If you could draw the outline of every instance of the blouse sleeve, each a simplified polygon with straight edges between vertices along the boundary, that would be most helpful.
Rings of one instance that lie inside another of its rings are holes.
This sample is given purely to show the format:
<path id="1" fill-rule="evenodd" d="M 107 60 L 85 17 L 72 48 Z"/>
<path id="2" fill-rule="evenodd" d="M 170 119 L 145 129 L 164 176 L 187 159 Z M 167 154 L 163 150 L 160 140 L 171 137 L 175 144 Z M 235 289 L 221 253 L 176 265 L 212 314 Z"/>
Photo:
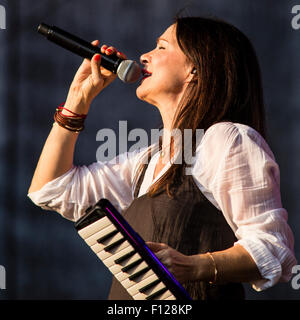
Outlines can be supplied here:
<path id="1" fill-rule="evenodd" d="M 135 170 L 140 159 L 144 153 L 144 149 L 125 153 L 120 155 L 109 161 L 103 162 L 96 162 L 88 166 L 74 166 L 67 172 L 63 175 L 49 182 L 38 191 L 28 194 L 28 197 L 37 205 L 46 210 L 56 211 L 66 218 L 72 221 L 76 221 L 82 216 L 86 209 L 97 202 L 101 198 L 105 198 L 111 201 L 118 210 L 122 211 L 129 206 L 133 199 L 133 185 Z"/>
<path id="2" fill-rule="evenodd" d="M 220 123 L 211 127 L 204 136 L 199 148 L 200 159 L 195 169 L 196 180 L 201 184 L 204 192 L 210 193 L 237 237 L 236 243 L 244 247 L 255 261 L 263 279 L 252 283 L 253 289 L 260 291 L 272 286 L 279 281 L 287 281 L 292 277 L 291 269 L 297 262 L 294 255 L 294 240 L 292 232 L 287 223 L 288 213 L 282 206 L 280 192 L 280 173 L 279 168 L 270 149 L 264 139 L 253 129 L 245 125 L 229 123 Z"/>

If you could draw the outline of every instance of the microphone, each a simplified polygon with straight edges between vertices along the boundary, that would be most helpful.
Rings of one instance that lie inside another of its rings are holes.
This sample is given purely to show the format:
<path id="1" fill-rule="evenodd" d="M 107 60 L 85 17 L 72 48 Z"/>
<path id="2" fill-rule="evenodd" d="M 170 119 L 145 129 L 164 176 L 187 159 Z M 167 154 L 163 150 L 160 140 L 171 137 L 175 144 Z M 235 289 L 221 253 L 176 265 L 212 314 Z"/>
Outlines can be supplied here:
<path id="1" fill-rule="evenodd" d="M 141 70 L 137 62 L 130 60 L 126 60 L 118 57 L 114 54 L 109 56 L 101 53 L 101 49 L 92 45 L 88 42 L 77 37 L 55 26 L 49 26 L 43 23 L 38 26 L 38 32 L 43 35 L 49 40 L 66 49 L 84 58 L 91 60 L 95 54 L 101 54 L 101 66 L 110 71 L 118 75 L 121 80 L 126 83 L 131 83 L 136 82 L 139 78 L 141 74 Z"/>

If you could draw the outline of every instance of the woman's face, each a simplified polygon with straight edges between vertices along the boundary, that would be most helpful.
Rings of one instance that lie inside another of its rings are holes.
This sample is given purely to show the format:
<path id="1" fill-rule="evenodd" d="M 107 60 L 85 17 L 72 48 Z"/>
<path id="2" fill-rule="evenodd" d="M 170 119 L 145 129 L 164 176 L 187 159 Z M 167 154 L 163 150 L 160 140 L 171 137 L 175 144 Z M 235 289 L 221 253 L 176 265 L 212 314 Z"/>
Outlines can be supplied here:
<path id="1" fill-rule="evenodd" d="M 191 78 L 192 65 L 187 60 L 187 58 L 180 48 L 176 38 L 176 25 L 171 25 L 157 40 L 157 45 L 155 49 L 141 56 L 141 62 L 144 66 L 142 82 L 136 91 L 138 98 L 154 105 L 158 106 L 162 103 L 166 103 L 166 100 L 175 101 L 180 97 Z"/>

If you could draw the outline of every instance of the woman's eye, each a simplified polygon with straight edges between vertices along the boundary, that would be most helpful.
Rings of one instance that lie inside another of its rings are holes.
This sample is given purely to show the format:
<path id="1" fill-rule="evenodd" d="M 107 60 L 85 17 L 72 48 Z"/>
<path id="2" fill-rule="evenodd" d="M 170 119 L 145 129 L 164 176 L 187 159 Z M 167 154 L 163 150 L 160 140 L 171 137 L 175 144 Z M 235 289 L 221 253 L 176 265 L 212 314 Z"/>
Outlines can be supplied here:
<path id="1" fill-rule="evenodd" d="M 165 49 L 165 47 L 159 46 L 158 49 Z"/>

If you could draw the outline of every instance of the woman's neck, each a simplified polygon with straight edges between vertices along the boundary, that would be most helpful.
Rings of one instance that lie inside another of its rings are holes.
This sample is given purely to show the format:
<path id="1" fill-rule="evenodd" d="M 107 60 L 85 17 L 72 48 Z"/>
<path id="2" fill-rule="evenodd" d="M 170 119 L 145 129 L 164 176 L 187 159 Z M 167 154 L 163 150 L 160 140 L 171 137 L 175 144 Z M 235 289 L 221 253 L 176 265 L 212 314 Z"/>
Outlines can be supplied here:
<path id="1" fill-rule="evenodd" d="M 165 158 L 170 159 L 173 157 L 174 153 L 177 139 L 176 134 L 176 129 L 173 128 L 174 123 L 173 122 L 176 115 L 177 109 L 180 104 L 182 94 L 178 94 L 173 96 L 164 97 L 164 99 L 159 99 L 159 104 L 158 102 L 154 104 L 159 109 L 163 124 L 163 132 L 162 137 L 160 140 L 160 145 L 161 151 L 165 154 Z M 180 134 L 180 132 L 177 133 Z M 175 140 L 175 145 L 174 143 Z"/>

